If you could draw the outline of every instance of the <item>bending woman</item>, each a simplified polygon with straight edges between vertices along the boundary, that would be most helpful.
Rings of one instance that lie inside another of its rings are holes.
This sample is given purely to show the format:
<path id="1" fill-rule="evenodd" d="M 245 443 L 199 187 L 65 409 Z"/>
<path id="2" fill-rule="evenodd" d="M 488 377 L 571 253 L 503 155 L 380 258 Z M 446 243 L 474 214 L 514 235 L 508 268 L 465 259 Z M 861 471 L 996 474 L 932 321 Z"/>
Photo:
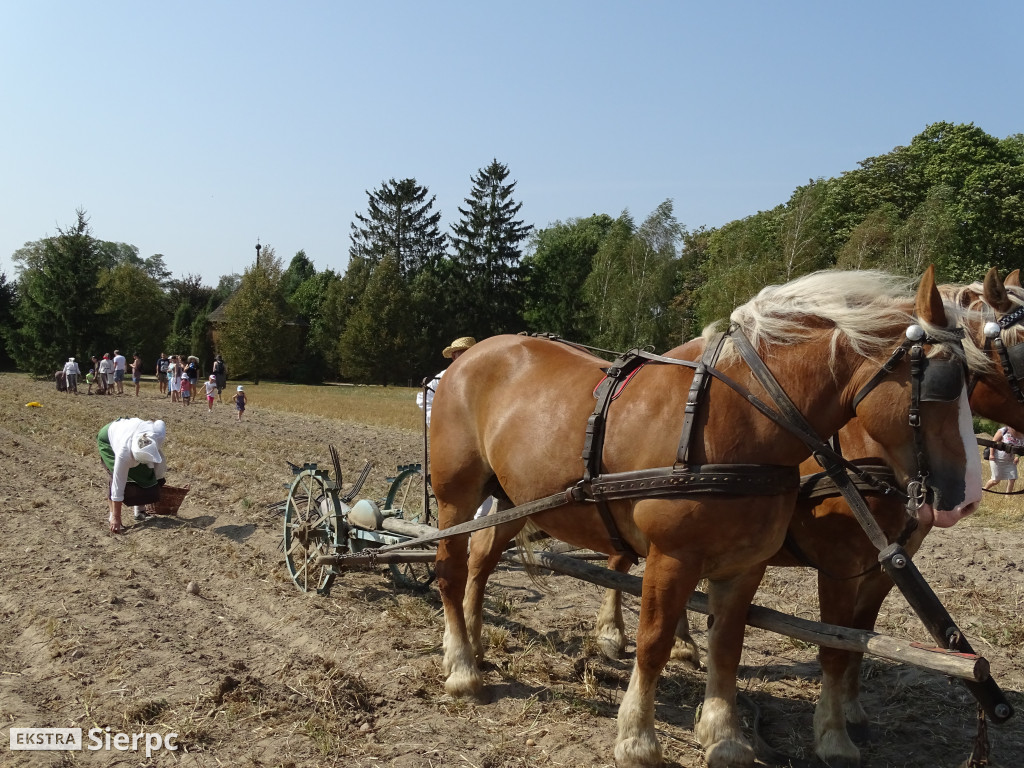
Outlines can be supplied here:
<path id="1" fill-rule="evenodd" d="M 122 523 L 122 507 L 125 503 L 135 506 L 135 520 L 144 520 L 149 517 L 140 509 L 141 505 L 152 504 L 159 501 L 166 468 L 162 450 L 166 437 L 166 428 L 163 420 L 147 421 L 137 418 L 121 418 L 104 426 L 99 432 L 97 439 L 100 456 L 111 477 L 109 496 L 109 520 L 111 533 L 122 533 L 125 529 Z"/>

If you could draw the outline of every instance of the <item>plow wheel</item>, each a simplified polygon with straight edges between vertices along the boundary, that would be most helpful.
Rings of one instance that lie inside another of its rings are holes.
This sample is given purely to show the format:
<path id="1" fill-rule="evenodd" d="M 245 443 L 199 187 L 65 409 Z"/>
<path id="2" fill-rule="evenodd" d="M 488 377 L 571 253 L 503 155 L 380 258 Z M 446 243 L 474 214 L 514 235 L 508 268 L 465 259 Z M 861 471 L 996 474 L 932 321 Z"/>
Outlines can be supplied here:
<path id="1" fill-rule="evenodd" d="M 411 466 L 399 473 L 392 482 L 385 503 L 385 509 L 399 514 L 401 518 L 407 521 L 428 525 L 436 524 L 437 516 L 433 497 L 428 486 L 426 498 L 424 492 L 425 478 L 421 469 L 417 466 Z M 434 569 L 430 563 L 391 563 L 389 566 L 395 581 L 400 586 L 419 591 L 425 591 L 434 580 Z"/>
<path id="2" fill-rule="evenodd" d="M 415 591 L 426 591 L 434 579 L 435 575 L 432 563 L 413 563 L 390 563 L 389 567 L 396 584 Z M 428 547 L 421 547 L 427 550 Z"/>
<path id="3" fill-rule="evenodd" d="M 315 563 L 320 556 L 334 554 L 338 545 L 340 510 L 337 487 L 323 470 L 307 469 L 298 473 L 289 491 L 286 503 L 284 530 L 284 549 L 286 564 L 293 581 L 303 591 L 314 590 L 320 594 L 328 593 L 337 573 L 329 566 L 319 566 Z"/>
<path id="4" fill-rule="evenodd" d="M 429 525 L 436 524 L 436 511 L 432 508 L 435 500 L 427 487 L 427 499 L 424 498 L 424 487 L 425 479 L 421 469 L 417 466 L 402 470 L 392 482 L 385 503 L 385 509 L 391 510 L 406 521 Z"/>

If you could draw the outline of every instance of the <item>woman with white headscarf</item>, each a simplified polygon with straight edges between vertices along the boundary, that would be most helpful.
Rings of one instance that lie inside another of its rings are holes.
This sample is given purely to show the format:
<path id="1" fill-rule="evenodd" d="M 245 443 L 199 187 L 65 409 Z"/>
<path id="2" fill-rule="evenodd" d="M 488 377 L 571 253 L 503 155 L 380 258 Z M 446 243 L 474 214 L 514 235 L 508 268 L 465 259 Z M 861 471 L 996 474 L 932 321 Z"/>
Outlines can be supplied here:
<path id="1" fill-rule="evenodd" d="M 122 418 L 105 425 L 98 434 L 97 441 L 101 459 L 111 476 L 109 495 L 109 520 L 111 533 L 122 533 L 125 529 L 121 521 L 122 505 L 126 503 L 135 506 L 135 520 L 144 520 L 149 517 L 140 509 L 141 505 L 156 503 L 160 498 L 160 489 L 164 482 L 166 465 L 162 451 L 166 436 L 166 427 L 162 420 L 148 421 L 137 418 Z"/>

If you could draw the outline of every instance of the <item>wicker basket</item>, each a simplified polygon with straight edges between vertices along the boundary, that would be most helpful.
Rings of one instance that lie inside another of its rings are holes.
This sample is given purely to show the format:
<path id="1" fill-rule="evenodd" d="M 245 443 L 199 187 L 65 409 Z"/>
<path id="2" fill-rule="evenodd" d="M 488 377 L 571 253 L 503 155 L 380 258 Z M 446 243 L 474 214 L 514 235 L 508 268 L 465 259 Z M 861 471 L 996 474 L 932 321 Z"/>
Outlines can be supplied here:
<path id="1" fill-rule="evenodd" d="M 166 515 L 175 516 L 186 495 L 190 491 L 190 486 L 180 488 L 164 484 L 161 488 L 160 493 L 160 500 L 156 503 L 149 506 L 149 513 L 156 515 Z"/>

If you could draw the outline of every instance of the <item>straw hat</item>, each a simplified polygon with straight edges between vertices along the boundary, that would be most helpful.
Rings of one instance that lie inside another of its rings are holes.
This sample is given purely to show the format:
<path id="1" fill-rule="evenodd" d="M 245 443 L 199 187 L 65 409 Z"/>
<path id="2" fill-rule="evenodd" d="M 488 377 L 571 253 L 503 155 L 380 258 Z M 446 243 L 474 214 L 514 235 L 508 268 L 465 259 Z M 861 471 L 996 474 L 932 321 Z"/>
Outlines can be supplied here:
<path id="1" fill-rule="evenodd" d="M 451 359 L 453 355 L 453 352 L 466 350 L 476 344 L 476 340 L 472 337 L 459 337 L 445 348 L 442 353 L 444 358 Z"/>

